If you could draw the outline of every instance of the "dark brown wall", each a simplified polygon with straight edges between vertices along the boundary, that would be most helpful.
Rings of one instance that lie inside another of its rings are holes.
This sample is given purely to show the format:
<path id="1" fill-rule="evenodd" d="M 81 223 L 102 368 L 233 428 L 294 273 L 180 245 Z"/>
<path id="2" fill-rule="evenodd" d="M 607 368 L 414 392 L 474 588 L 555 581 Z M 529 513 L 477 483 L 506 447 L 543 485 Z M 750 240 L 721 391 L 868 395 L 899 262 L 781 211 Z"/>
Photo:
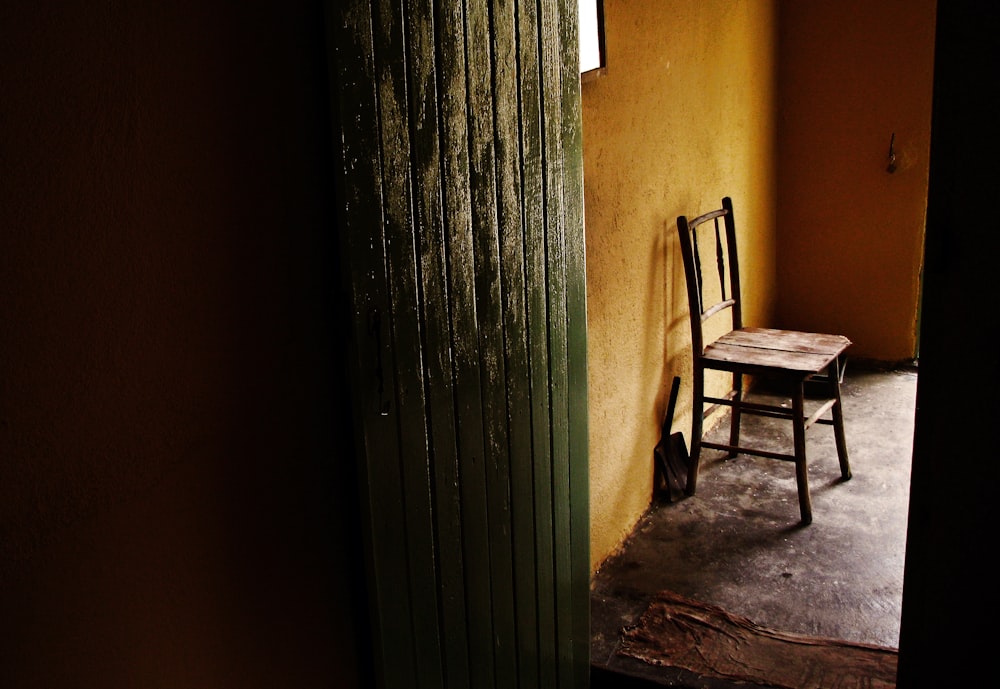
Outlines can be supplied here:
<path id="1" fill-rule="evenodd" d="M 844 334 L 852 340 L 851 357 L 898 361 L 915 358 L 929 158 L 935 0 L 825 0 L 806 2 L 780 1 L 777 211 L 777 327 Z M 896 155 L 895 173 L 887 172 L 890 141 Z"/>
<path id="2" fill-rule="evenodd" d="M 995 652 L 995 634 L 989 627 L 1000 611 L 995 564 L 997 486 L 1000 482 L 993 431 L 1000 408 L 991 383 L 1000 371 L 1000 351 L 995 344 L 996 322 L 982 300 L 995 292 L 999 224 L 992 206 L 997 184 L 996 162 L 1000 156 L 1000 142 L 995 125 L 1000 114 L 1000 94 L 987 87 L 1000 58 L 997 41 L 1000 17 L 977 2 L 952 0 L 938 3 L 934 94 L 920 365 L 900 639 L 899 689 L 980 684 Z"/>
<path id="3" fill-rule="evenodd" d="M 0 276 L 0 681 L 2 687 L 193 687 L 358 686 L 360 672 L 354 638 L 358 556 L 351 454 L 335 409 L 342 392 L 332 317 L 337 305 L 324 23 L 320 3 L 274 1 L 243 3 L 3 3 L 0 9 Z"/>

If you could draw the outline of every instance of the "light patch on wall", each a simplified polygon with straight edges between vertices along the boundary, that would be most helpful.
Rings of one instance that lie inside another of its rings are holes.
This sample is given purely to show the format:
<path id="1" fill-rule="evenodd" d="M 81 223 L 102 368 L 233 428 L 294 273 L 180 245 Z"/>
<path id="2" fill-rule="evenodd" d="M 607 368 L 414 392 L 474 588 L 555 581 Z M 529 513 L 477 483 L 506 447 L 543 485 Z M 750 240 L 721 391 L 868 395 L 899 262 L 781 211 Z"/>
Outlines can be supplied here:
<path id="1" fill-rule="evenodd" d="M 604 67 L 604 62 L 600 4 L 601 0 L 579 0 L 579 29 L 580 71 L 583 73 Z"/>

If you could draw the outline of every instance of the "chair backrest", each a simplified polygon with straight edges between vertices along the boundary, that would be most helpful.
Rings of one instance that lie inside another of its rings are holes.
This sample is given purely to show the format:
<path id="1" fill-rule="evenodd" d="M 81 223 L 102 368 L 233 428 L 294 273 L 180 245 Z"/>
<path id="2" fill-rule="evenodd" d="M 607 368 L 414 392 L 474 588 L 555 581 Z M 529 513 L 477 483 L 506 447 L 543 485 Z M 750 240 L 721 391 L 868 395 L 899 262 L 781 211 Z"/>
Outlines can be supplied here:
<path id="1" fill-rule="evenodd" d="M 702 356 L 705 345 L 702 327 L 705 321 L 724 310 L 732 309 L 732 329 L 742 328 L 741 290 L 732 201 L 728 196 L 722 199 L 722 207 L 690 219 L 685 216 L 678 216 L 677 224 L 685 272 L 690 312 L 693 349 L 695 356 Z M 702 258 L 713 243 L 716 269 L 703 272 Z M 723 233 L 720 228 L 720 218 L 725 229 Z M 711 302 L 706 304 L 706 297 Z"/>

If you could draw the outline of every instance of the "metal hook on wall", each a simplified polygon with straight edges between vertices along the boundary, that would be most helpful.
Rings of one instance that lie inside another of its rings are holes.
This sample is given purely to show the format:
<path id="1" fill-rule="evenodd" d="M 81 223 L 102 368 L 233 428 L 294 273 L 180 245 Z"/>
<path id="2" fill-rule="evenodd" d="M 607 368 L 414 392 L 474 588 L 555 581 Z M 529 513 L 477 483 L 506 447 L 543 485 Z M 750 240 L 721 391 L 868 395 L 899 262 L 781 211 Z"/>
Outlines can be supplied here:
<path id="1" fill-rule="evenodd" d="M 894 173 L 897 167 L 896 164 L 896 156 L 894 150 L 894 143 L 895 133 L 893 132 L 891 136 L 889 148 L 888 158 L 887 173 Z"/>

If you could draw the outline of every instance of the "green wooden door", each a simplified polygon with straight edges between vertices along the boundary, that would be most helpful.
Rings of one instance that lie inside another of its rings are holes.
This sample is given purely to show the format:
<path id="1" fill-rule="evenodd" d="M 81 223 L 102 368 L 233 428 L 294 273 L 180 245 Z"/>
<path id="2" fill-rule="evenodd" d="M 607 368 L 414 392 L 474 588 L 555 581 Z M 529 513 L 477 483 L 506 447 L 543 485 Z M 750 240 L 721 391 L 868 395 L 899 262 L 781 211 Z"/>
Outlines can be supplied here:
<path id="1" fill-rule="evenodd" d="M 586 687 L 589 673 L 589 566 L 585 290 L 580 102 L 575 0 L 355 1 L 329 2 L 334 118 L 341 163 L 338 182 L 342 244 L 351 303 L 352 391 L 366 521 L 376 668 L 381 687 Z"/>

